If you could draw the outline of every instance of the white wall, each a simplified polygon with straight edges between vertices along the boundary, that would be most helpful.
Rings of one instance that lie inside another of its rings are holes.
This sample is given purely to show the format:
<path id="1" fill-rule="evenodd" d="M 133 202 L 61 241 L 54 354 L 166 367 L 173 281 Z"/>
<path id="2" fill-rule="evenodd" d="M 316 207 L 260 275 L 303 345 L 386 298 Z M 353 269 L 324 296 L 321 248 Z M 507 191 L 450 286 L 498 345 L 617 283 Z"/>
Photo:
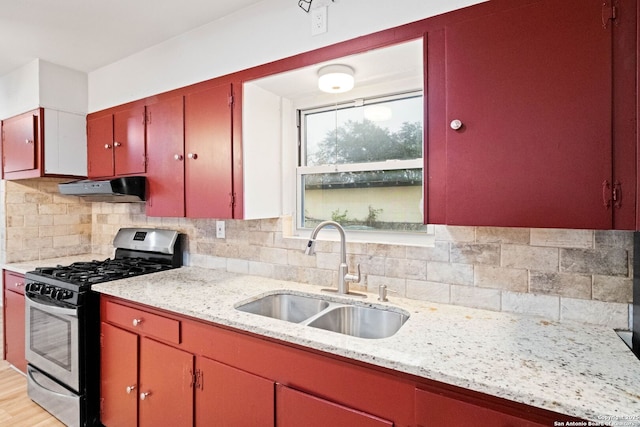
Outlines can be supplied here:
<path id="1" fill-rule="evenodd" d="M 266 0 L 242 11 L 206 25 L 97 70 L 89 74 L 89 112 L 97 111 L 134 100 L 241 70 L 374 32 L 408 23 L 484 1 L 480 0 L 403 0 L 399 1 L 379 0 L 337 0 L 328 6 L 328 32 L 317 36 L 311 36 L 310 14 L 306 14 L 297 5 L 297 0 Z"/>

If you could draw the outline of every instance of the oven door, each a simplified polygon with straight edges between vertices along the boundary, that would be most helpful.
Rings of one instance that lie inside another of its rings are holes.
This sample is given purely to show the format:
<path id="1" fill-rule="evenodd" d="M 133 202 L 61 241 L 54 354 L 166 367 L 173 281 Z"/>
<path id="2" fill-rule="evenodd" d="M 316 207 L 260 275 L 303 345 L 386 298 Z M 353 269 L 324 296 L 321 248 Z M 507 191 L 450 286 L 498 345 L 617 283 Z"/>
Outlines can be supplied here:
<path id="1" fill-rule="evenodd" d="M 77 392 L 80 388 L 79 361 L 79 331 L 78 314 L 79 308 L 70 308 L 58 306 L 53 303 L 35 300 L 27 294 L 25 300 L 26 335 L 25 340 L 25 355 L 28 362 L 55 379 Z"/>

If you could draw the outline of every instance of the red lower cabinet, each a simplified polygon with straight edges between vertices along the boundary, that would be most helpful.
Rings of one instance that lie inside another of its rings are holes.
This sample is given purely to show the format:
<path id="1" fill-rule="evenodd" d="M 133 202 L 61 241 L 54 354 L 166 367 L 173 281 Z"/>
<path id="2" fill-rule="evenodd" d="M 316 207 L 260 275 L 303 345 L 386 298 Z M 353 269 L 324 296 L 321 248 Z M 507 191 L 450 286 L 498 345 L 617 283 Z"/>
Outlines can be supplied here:
<path id="1" fill-rule="evenodd" d="M 415 399 L 416 415 L 416 426 L 421 427 L 438 427 L 442 426 L 453 427 L 483 426 L 502 427 L 540 427 L 553 425 L 553 420 L 547 419 L 538 421 L 530 414 L 517 414 L 518 409 L 510 408 L 500 408 L 495 404 L 490 403 L 490 397 L 485 400 L 469 401 L 468 397 L 440 393 L 416 389 Z"/>
<path id="2" fill-rule="evenodd" d="M 198 357 L 196 363 L 196 379 L 195 406 L 196 420 L 195 425 L 199 427 L 216 426 L 253 426 L 274 427 L 274 382 L 204 357 Z"/>
<path id="3" fill-rule="evenodd" d="M 323 427 L 327 426 L 342 427 L 374 427 L 393 426 L 393 422 L 322 399 L 293 389 L 277 383 L 276 390 L 276 422 L 278 427 Z"/>
<path id="4" fill-rule="evenodd" d="M 121 329 L 103 322 L 101 326 L 101 421 L 106 426 L 137 426 L 138 390 L 138 335 Z"/>
<path id="5" fill-rule="evenodd" d="M 4 319 L 3 323 L 4 333 L 4 355 L 6 360 L 16 368 L 26 373 L 25 344 L 25 315 L 24 276 L 19 274 L 8 271 L 4 271 Z"/>
<path id="6" fill-rule="evenodd" d="M 193 376 L 194 356 L 189 353 L 155 341 L 144 336 L 141 340 L 139 373 L 140 377 L 139 398 L 139 426 L 143 427 L 174 426 L 188 426 L 193 425 Z"/>

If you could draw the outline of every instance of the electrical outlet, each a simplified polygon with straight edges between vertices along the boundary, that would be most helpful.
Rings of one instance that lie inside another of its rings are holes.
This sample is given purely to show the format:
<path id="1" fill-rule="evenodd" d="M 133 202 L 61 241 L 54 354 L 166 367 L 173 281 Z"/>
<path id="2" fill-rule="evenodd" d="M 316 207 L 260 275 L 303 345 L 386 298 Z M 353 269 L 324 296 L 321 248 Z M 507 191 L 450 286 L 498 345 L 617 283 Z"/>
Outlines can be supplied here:
<path id="1" fill-rule="evenodd" d="M 216 221 L 216 237 L 224 239 L 225 237 L 225 222 L 223 221 Z"/>
<path id="2" fill-rule="evenodd" d="M 311 21 L 312 25 L 311 32 L 312 36 L 328 32 L 327 31 L 327 6 L 323 6 L 311 10 Z"/>

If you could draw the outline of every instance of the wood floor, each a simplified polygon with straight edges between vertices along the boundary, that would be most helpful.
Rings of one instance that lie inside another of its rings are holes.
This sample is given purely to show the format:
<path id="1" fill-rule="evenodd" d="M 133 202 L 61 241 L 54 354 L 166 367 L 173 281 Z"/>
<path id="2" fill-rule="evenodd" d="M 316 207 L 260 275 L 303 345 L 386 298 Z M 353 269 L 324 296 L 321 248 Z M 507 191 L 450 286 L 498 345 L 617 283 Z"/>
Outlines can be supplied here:
<path id="1" fill-rule="evenodd" d="M 0 426 L 5 427 L 63 427 L 65 426 L 38 405 L 31 401 L 27 395 L 27 391 L 26 377 L 11 367 L 4 359 L 4 355 L 0 354 L 2 356 L 0 362 Z M 2 316 L 0 315 L 0 353 L 2 353 L 4 348 L 4 341 L 2 335 Z"/>

